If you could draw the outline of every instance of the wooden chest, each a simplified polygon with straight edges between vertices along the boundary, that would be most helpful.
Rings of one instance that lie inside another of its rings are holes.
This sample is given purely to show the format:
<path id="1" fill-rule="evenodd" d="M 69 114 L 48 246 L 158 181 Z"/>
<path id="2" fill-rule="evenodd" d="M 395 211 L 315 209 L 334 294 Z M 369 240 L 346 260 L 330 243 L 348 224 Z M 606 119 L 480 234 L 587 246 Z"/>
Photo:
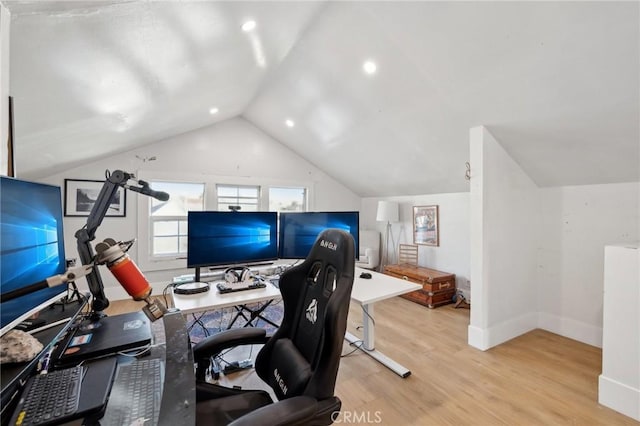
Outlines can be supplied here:
<path id="1" fill-rule="evenodd" d="M 435 270 L 423 267 L 408 264 L 386 265 L 383 273 L 391 276 L 417 283 L 422 285 L 423 289 L 402 295 L 404 298 L 426 306 L 432 308 L 450 303 L 453 303 L 453 298 L 456 294 L 455 281 L 455 274 Z"/>

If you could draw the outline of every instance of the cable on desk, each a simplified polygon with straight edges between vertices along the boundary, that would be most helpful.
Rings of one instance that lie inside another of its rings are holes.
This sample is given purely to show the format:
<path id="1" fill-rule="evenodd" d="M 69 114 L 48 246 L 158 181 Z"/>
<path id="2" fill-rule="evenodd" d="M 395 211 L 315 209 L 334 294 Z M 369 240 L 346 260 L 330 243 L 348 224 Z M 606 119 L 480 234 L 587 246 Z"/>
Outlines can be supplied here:
<path id="1" fill-rule="evenodd" d="M 172 303 L 171 302 L 171 306 L 169 306 L 168 296 L 169 294 L 169 289 L 170 289 L 175 286 L 174 285 L 173 283 L 169 283 L 163 290 L 163 297 L 165 306 L 170 307 L 174 307 L 176 306 Z"/>
<path id="2" fill-rule="evenodd" d="M 154 345 L 148 344 L 148 345 L 142 348 L 134 353 L 122 352 L 117 352 L 118 355 L 134 358 L 138 357 L 150 351 L 154 346 L 158 346 L 159 345 Z"/>

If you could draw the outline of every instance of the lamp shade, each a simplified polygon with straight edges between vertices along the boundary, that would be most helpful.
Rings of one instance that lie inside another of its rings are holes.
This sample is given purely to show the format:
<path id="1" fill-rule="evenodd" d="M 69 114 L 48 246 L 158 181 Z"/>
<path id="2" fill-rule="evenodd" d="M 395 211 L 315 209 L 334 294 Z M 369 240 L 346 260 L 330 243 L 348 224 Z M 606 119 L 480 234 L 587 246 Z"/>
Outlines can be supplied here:
<path id="1" fill-rule="evenodd" d="M 399 218 L 399 210 L 397 202 L 387 201 L 378 201 L 377 213 L 376 220 L 384 222 L 398 222 Z"/>

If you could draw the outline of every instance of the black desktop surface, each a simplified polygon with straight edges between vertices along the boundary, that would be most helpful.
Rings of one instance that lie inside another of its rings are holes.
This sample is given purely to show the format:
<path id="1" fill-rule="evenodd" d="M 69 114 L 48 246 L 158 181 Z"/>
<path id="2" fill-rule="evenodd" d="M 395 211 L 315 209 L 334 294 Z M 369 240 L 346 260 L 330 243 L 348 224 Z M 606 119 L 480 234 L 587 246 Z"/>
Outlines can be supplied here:
<path id="1" fill-rule="evenodd" d="M 51 347 L 68 326 L 71 319 L 75 317 L 86 304 L 86 299 L 82 299 L 67 303 L 68 304 L 56 303 L 42 310 L 39 315 L 39 318 L 45 319 L 46 324 L 52 324 L 59 321 L 64 321 L 57 325 L 32 334 L 44 347 L 40 355 L 28 362 L 2 364 L 0 368 L 0 382 L 2 386 L 1 399 L 3 425 L 11 415 L 12 407 L 16 405 L 13 400 L 15 396 L 16 389 L 25 381 L 27 377 L 35 372 L 39 360 Z"/>
<path id="2" fill-rule="evenodd" d="M 144 358 L 158 358 L 162 361 L 164 377 L 158 425 L 186 425 L 195 424 L 195 386 L 194 363 L 190 340 L 183 315 L 179 312 L 169 312 L 161 319 L 151 324 L 153 339 L 150 349 L 144 354 Z M 13 370 L 21 372 L 25 370 L 24 365 L 15 367 L 5 364 L 2 368 L 3 389 L 5 384 L 5 377 L 10 378 Z M 117 363 L 124 363 L 135 362 L 135 358 L 121 355 L 116 355 Z M 11 409 L 3 404 L 3 408 L 8 410 L 8 416 L 4 412 L 2 424 L 6 424 L 12 413 L 15 403 Z M 34 374 L 39 359 L 35 359 L 30 374 Z M 47 330 L 55 339 L 63 326 L 57 332 Z M 107 410 L 112 400 L 107 401 Z"/>

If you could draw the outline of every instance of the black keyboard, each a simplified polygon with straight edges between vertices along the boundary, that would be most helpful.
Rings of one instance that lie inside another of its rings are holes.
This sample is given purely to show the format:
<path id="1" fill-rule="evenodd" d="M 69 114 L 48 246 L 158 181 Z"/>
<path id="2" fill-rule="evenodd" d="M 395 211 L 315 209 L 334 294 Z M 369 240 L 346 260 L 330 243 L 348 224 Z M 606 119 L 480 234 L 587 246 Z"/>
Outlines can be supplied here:
<path id="1" fill-rule="evenodd" d="M 31 425 L 45 425 L 55 423 L 60 423 L 77 418 L 82 378 L 85 367 L 77 366 L 31 377 L 26 385 L 11 422 L 13 424 L 24 426 Z"/>
<path id="2" fill-rule="evenodd" d="M 109 402 L 103 418 L 99 421 L 101 426 L 108 425 L 120 426 L 133 424 L 148 425 L 154 425 L 158 423 L 162 392 L 162 375 L 161 360 L 156 358 L 150 359 L 139 359 L 127 364 L 119 365 L 109 398 Z"/>

